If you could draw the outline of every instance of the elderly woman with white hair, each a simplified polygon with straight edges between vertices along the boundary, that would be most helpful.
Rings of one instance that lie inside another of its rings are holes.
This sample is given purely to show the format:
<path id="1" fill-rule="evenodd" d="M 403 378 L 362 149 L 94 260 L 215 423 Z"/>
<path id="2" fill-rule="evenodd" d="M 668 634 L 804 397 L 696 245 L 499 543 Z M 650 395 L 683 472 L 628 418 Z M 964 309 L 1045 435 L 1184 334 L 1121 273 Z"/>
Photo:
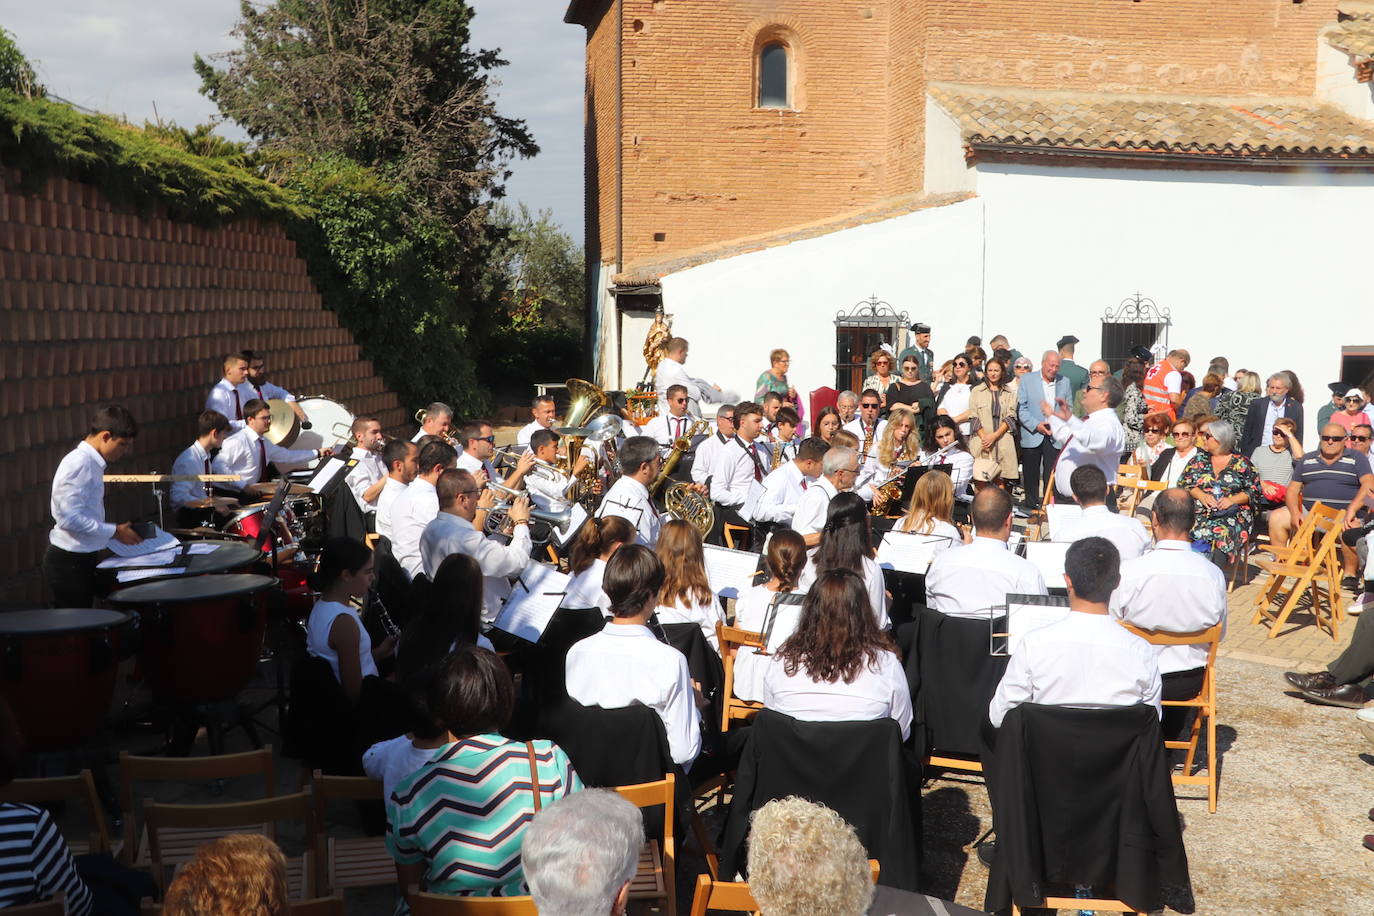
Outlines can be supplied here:
<path id="1" fill-rule="evenodd" d="M 626 910 L 631 880 L 635 873 L 645 834 L 640 810 L 610 789 L 589 789 L 569 795 L 537 813 L 525 831 L 522 841 L 522 856 L 525 878 L 540 916 L 620 916 Z"/>
<path id="2" fill-rule="evenodd" d="M 1206 542 L 1210 547 L 1213 560 L 1227 570 L 1231 569 L 1250 535 L 1255 515 L 1255 507 L 1262 503 L 1260 477 L 1249 457 L 1235 453 L 1237 435 L 1235 428 L 1224 420 L 1210 419 L 1199 426 L 1196 453 L 1180 474 L 1175 486 L 1188 490 L 1197 502 L 1197 513 L 1192 535 L 1193 542 Z"/>
<path id="3" fill-rule="evenodd" d="M 749 887 L 764 916 L 860 916 L 867 911 L 874 892 L 874 882 L 866 854 L 854 828 L 830 808 L 793 796 L 770 801 L 752 814 L 748 856 Z"/>

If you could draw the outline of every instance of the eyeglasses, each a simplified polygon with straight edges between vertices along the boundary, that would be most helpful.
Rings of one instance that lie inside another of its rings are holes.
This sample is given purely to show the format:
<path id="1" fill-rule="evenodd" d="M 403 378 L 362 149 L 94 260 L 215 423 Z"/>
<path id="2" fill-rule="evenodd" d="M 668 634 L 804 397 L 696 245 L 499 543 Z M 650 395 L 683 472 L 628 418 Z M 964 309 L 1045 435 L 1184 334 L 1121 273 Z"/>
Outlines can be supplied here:
<path id="1" fill-rule="evenodd" d="M 1320 437 L 1322 442 L 1342 442 L 1346 440 L 1347 436 L 1326 436 L 1324 435 Z"/>
<path id="2" fill-rule="evenodd" d="M 1365 442 L 1370 440 L 1370 436 L 1363 436 L 1351 435 L 1346 438 L 1352 442 Z"/>
<path id="3" fill-rule="evenodd" d="M 731 423 L 733 423 L 734 419 L 733 415 L 718 415 L 718 419 Z"/>
<path id="4" fill-rule="evenodd" d="M 1192 437 L 1195 435 L 1194 432 L 1187 430 L 1172 430 L 1173 434 L 1176 438 L 1183 437 Z"/>
<path id="5" fill-rule="evenodd" d="M 1021 371 L 1030 371 L 1033 367 L 1029 364 L 1018 364 L 1014 366 L 1014 370 Z"/>
<path id="6" fill-rule="evenodd" d="M 872 402 L 870 403 L 862 403 L 860 406 L 864 409 L 878 409 L 881 405 L 877 402 Z"/>
<path id="7" fill-rule="evenodd" d="M 1360 397 L 1346 397 L 1342 399 L 1347 403 L 1363 403 L 1363 399 Z"/>
<path id="8" fill-rule="evenodd" d="M 1092 376 L 1105 376 L 1108 374 L 1106 370 L 1090 370 L 1089 375 Z"/>
<path id="9" fill-rule="evenodd" d="M 877 360 L 874 365 L 886 365 L 891 366 L 891 360 Z"/>
<path id="10" fill-rule="evenodd" d="M 1197 433 L 1197 437 L 1208 439 L 1213 439 L 1214 437 L 1209 433 L 1204 431 Z"/>
<path id="11" fill-rule="evenodd" d="M 957 361 L 952 364 L 955 367 L 968 367 L 970 364 L 964 361 Z"/>
<path id="12" fill-rule="evenodd" d="M 686 403 L 689 399 L 685 397 L 672 398 L 671 401 L 674 403 Z"/>
<path id="13" fill-rule="evenodd" d="M 494 444 L 495 438 L 494 433 L 493 435 L 474 437 L 472 441 L 485 442 L 489 443 Z"/>

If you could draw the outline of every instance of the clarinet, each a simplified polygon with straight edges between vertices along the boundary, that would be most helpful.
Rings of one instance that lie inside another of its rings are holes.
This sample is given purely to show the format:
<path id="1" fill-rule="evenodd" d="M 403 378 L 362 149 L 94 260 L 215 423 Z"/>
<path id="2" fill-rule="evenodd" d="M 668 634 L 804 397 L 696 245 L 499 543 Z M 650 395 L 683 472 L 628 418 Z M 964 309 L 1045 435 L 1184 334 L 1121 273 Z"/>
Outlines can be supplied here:
<path id="1" fill-rule="evenodd" d="M 401 629 L 390 615 L 378 593 L 375 588 L 368 592 L 368 610 L 375 609 L 378 622 L 389 637 L 399 637 Z"/>

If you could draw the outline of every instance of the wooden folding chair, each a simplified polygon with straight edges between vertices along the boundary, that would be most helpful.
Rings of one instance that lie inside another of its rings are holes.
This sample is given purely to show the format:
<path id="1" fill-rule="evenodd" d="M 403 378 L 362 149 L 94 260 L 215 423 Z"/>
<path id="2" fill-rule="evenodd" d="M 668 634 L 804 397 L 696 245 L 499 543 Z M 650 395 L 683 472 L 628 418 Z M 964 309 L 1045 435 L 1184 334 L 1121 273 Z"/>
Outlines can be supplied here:
<path id="1" fill-rule="evenodd" d="M 759 906 L 752 894 L 747 883 L 714 880 L 710 875 L 699 875 L 696 884 L 690 916 L 707 916 L 708 910 L 733 911 L 740 911 L 758 914 Z M 876 884 L 879 876 L 879 861 L 870 859 L 869 863 L 873 882 Z"/>
<path id="2" fill-rule="evenodd" d="M 237 777 L 262 776 L 265 782 L 264 797 L 271 797 L 275 790 L 272 745 L 251 752 L 200 757 L 169 758 L 131 755 L 126 752 L 120 752 L 120 793 L 124 814 L 123 841 L 119 856 L 120 861 L 132 867 L 145 868 L 150 867 L 146 837 L 140 834 L 134 788 L 136 782 L 206 782 Z M 194 837 L 190 848 L 215 838 L 199 833 Z M 164 844 L 171 838 L 164 834 Z"/>
<path id="3" fill-rule="evenodd" d="M 346 911 L 343 897 L 336 893 L 331 895 L 296 901 L 289 901 L 289 916 L 345 916 Z"/>
<path id="4" fill-rule="evenodd" d="M 747 542 L 750 541 L 752 529 L 746 526 L 735 525 L 728 523 L 723 523 L 723 538 L 725 542 L 725 546 L 730 549 L 744 549 L 742 548 L 737 548 L 735 542 L 736 532 L 739 532 L 741 537 Z"/>
<path id="5" fill-rule="evenodd" d="M 675 849 L 673 828 L 675 808 L 675 775 L 668 772 L 662 780 L 628 786 L 613 787 L 615 792 L 639 808 L 663 806 L 663 834 L 661 840 L 649 839 L 642 848 L 636 874 L 631 880 L 629 899 L 664 899 L 669 916 L 676 916 Z"/>
<path id="6" fill-rule="evenodd" d="M 196 847 L 229 834 L 240 833 L 262 834 L 276 841 L 276 821 L 291 821 L 305 824 L 307 838 L 312 833 L 313 805 L 310 788 L 306 788 L 298 793 L 251 801 L 216 804 L 162 804 L 149 799 L 144 802 L 144 813 L 152 871 L 160 889 L 165 890 L 165 868 L 185 863 L 194 858 Z M 299 857 L 287 856 L 288 887 L 294 899 L 307 899 L 315 895 L 314 857 L 308 849 Z"/>
<path id="7" fill-rule="evenodd" d="M 6 916 L 66 916 L 65 892 L 58 891 L 50 900 L 4 909 Z"/>
<path id="8" fill-rule="evenodd" d="M 746 721 L 754 716 L 763 707 L 761 703 L 741 700 L 734 695 L 734 670 L 735 658 L 739 648 L 746 646 L 761 650 L 765 648 L 762 634 L 726 625 L 718 620 L 716 628 L 724 672 L 722 715 L 721 731 L 729 731 L 732 721 Z"/>
<path id="9" fill-rule="evenodd" d="M 1269 621 L 1268 638 L 1276 638 L 1305 593 L 1309 596 L 1311 617 L 1318 629 L 1326 629 L 1334 641 L 1338 638 L 1339 625 L 1343 612 L 1343 594 L 1341 589 L 1340 538 L 1343 531 L 1343 513 L 1318 503 L 1307 513 L 1313 516 L 1311 534 L 1294 543 L 1286 561 L 1259 561 L 1260 567 L 1271 575 L 1271 580 L 1256 598 L 1256 611 L 1251 624 Z M 1281 596 L 1285 599 L 1277 612 L 1273 610 L 1273 605 Z M 1309 547 L 1314 538 L 1317 546 Z"/>
<path id="10" fill-rule="evenodd" d="M 383 800 L 382 782 L 365 777 L 325 775 L 318 769 L 313 772 L 311 784 L 315 807 L 313 849 L 319 872 L 319 892 L 331 892 L 343 888 L 393 885 L 397 879 L 394 862 L 382 836 L 346 837 L 330 836 L 328 830 L 328 808 L 331 802 L 346 800 Z"/>
<path id="11" fill-rule="evenodd" d="M 1042 908 L 1049 910 L 1079 910 L 1116 912 L 1130 914 L 1137 916 L 1149 916 L 1147 912 L 1137 910 L 1119 900 L 1092 898 L 1058 897 L 1046 896 Z M 1011 912 L 1013 916 L 1022 916 L 1026 911 L 1013 903 Z"/>
<path id="12" fill-rule="evenodd" d="M 110 851 L 110 839 L 101 804 L 90 769 L 84 769 L 78 774 L 70 776 L 18 779 L 0 788 L 0 802 L 37 805 L 46 805 L 56 802 L 80 801 L 85 804 L 90 813 L 91 829 L 85 840 L 66 841 L 73 855 Z"/>
<path id="13" fill-rule="evenodd" d="M 1045 508 L 1052 500 L 1052 495 L 1054 491 L 1055 469 L 1052 468 L 1051 473 L 1047 476 L 1040 494 L 1040 508 L 1031 511 L 1028 516 L 1025 532 L 1026 540 L 1042 540 L 1046 538 L 1048 526 L 1048 514 Z"/>
<path id="14" fill-rule="evenodd" d="M 1161 701 L 1164 707 L 1189 707 L 1197 710 L 1188 740 L 1164 740 L 1165 747 L 1170 750 L 1187 750 L 1183 771 L 1172 774 L 1173 785 L 1206 785 L 1209 813 L 1215 813 L 1217 805 L 1216 738 L 1217 694 L 1215 672 L 1215 660 L 1225 624 L 1220 622 L 1207 629 L 1186 633 L 1174 633 L 1146 630 L 1122 621 L 1124 627 L 1154 645 L 1169 646 L 1208 645 L 1208 651 L 1202 688 L 1196 697 L 1186 700 Z M 1205 718 L 1207 731 L 1207 763 L 1204 775 L 1194 775 L 1193 766 Z"/>
<path id="15" fill-rule="evenodd" d="M 412 916 L 538 916 L 538 911 L 530 896 L 498 898 L 488 897 L 460 897 L 422 892 L 413 884 L 407 891 L 406 896 Z"/>
<path id="16" fill-rule="evenodd" d="M 1169 487 L 1166 481 L 1150 480 L 1141 466 L 1124 464 L 1118 466 L 1117 485 L 1129 491 L 1126 506 L 1120 510 L 1128 517 L 1133 517 L 1145 495 L 1151 492 L 1161 492 Z"/>

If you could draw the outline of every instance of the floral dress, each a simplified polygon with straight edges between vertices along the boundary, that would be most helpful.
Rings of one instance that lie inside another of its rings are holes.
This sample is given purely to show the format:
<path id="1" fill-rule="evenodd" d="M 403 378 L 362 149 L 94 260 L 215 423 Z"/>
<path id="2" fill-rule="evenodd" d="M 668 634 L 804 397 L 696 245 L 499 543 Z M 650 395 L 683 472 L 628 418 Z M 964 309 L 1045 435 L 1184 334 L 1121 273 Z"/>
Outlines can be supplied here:
<path id="1" fill-rule="evenodd" d="M 1135 452 L 1143 440 L 1143 422 L 1146 410 L 1143 394 L 1138 386 L 1131 384 L 1126 389 L 1120 408 L 1120 418 L 1125 431 L 1126 454 L 1131 454 Z"/>
<path id="2" fill-rule="evenodd" d="M 1176 486 L 1185 489 L 1198 487 L 1218 497 L 1248 494 L 1248 504 L 1217 511 L 1198 503 L 1196 519 L 1191 536 L 1194 541 L 1204 541 L 1223 553 L 1229 563 L 1234 561 L 1250 534 L 1254 519 L 1254 506 L 1261 504 L 1262 498 L 1259 475 L 1249 458 L 1234 453 L 1219 475 L 1214 474 L 1210 455 L 1198 450 L 1181 473 Z"/>

